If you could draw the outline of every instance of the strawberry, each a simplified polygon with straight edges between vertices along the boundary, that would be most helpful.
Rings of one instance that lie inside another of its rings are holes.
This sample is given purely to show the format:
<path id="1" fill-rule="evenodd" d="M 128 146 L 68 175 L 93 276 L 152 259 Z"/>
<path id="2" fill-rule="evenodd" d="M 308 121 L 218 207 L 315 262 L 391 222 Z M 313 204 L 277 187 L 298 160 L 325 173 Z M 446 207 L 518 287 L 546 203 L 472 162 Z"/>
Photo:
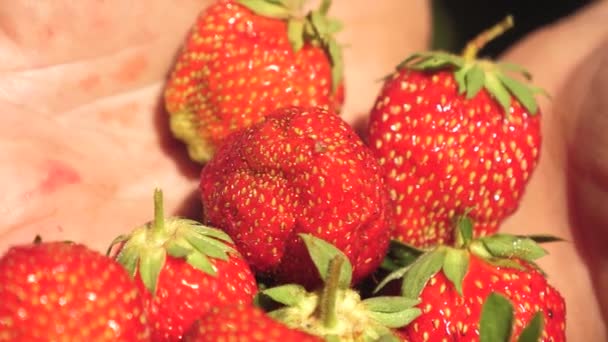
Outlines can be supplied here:
<path id="1" fill-rule="evenodd" d="M 560 293 L 548 283 L 546 278 L 533 261 L 547 254 L 535 241 L 552 240 L 543 236 L 527 237 L 496 234 L 472 240 L 472 224 L 469 218 L 461 218 L 458 223 L 456 231 L 457 236 L 455 246 L 437 246 L 421 255 L 412 263 L 391 273 L 378 287 L 398 278 L 402 279 L 401 290 L 403 297 L 420 299 L 419 307 L 423 312 L 412 323 L 400 330 L 406 340 L 411 342 L 424 341 L 474 341 L 479 339 L 482 304 L 494 293 L 504 296 L 513 303 L 515 310 L 514 317 L 513 338 L 520 336 L 523 328 L 534 320 L 536 314 L 541 313 L 544 324 L 541 341 L 565 341 L 565 302 Z M 489 319 L 491 323 L 502 321 L 495 319 Z"/>
<path id="2" fill-rule="evenodd" d="M 163 218 L 162 191 L 156 190 L 154 196 L 156 219 L 134 230 L 128 235 L 118 237 L 110 246 L 109 253 L 113 252 L 115 244 L 119 246 L 114 256 L 132 275 L 145 301 L 145 306 L 152 328 L 152 337 L 154 341 L 178 341 L 197 318 L 209 311 L 212 307 L 229 303 L 251 303 L 257 290 L 257 285 L 251 270 L 245 261 L 235 249 L 229 237 L 220 230 L 204 226 L 195 221 L 176 217 Z"/>
<path id="3" fill-rule="evenodd" d="M 540 90 L 506 75 L 509 70 L 519 70 L 517 66 L 474 58 L 479 48 L 512 25 L 512 20 L 509 16 L 506 21 L 482 34 L 469 45 L 462 56 L 439 52 L 418 53 L 405 60 L 385 82 L 371 111 L 368 127 L 368 143 L 382 166 L 393 206 L 396 226 L 393 238 L 420 247 L 452 242 L 453 233 L 451 223 L 453 218 L 466 212 L 475 221 L 474 236 L 483 236 L 497 231 L 499 224 L 516 210 L 529 180 L 538 163 L 541 140 L 540 111 L 533 95 Z"/>
<path id="4" fill-rule="evenodd" d="M 276 342 L 322 342 L 323 340 L 317 337 L 298 330 L 291 329 L 267 316 L 264 311 L 257 307 L 252 305 L 230 305 L 212 308 L 210 312 L 204 315 L 198 320 L 193 325 L 183 339 L 184 342 L 205 342 L 228 341 L 251 342 L 255 341 Z"/>
<path id="5" fill-rule="evenodd" d="M 294 329 L 302 330 L 316 336 L 322 337 L 326 341 L 394 341 L 398 339 L 394 329 L 405 326 L 420 314 L 420 309 L 413 307 L 420 301 L 398 296 L 387 296 L 368 298 L 363 300 L 358 292 L 350 287 L 352 274 L 352 265 L 341 251 L 326 241 L 309 234 L 300 234 L 319 275 L 323 280 L 323 285 L 309 292 L 300 284 L 286 284 L 260 291 L 256 303 L 269 311 L 268 315 Z"/>
<path id="6" fill-rule="evenodd" d="M 206 163 L 228 134 L 258 122 L 275 108 L 291 105 L 312 106 L 323 106 L 339 114 L 343 100 L 342 64 L 341 49 L 332 35 L 340 29 L 339 23 L 326 17 L 332 1 L 324 0 L 318 10 L 311 11 L 303 17 L 297 15 L 303 1 L 283 0 L 218 0 L 201 13 L 187 38 L 168 81 L 164 94 L 166 108 L 170 116 L 170 126 L 174 135 L 186 143 L 190 157 L 195 161 Z"/>
<path id="7" fill-rule="evenodd" d="M 150 341 L 150 328 L 145 315 L 143 301 L 134 282 L 123 268 L 113 260 L 81 244 L 55 241 L 13 246 L 0 260 L 0 341 Z"/>
<path id="8" fill-rule="evenodd" d="M 205 218 L 208 223 L 224 230 L 233 240 L 255 272 L 262 276 L 268 276 L 279 282 L 296 282 L 310 287 L 320 282 L 318 276 L 298 233 L 311 233 L 335 245 L 346 254 L 354 267 L 353 279 L 355 283 L 373 271 L 380 264 L 388 247 L 390 231 L 386 212 L 387 196 L 377 161 L 351 127 L 336 114 L 321 108 L 290 107 L 276 110 L 262 122 L 230 136 L 214 157 L 202 170 L 200 188 Z"/>

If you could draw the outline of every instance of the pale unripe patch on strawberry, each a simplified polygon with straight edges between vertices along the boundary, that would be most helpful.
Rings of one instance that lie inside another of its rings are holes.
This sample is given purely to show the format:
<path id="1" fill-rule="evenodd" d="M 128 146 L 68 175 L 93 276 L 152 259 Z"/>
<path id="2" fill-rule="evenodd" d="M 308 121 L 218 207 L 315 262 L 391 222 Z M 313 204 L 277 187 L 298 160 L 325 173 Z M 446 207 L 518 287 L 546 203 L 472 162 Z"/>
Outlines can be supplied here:
<path id="1" fill-rule="evenodd" d="M 170 116 L 172 131 L 175 136 L 186 143 L 191 158 L 200 162 L 208 161 L 224 138 L 230 133 L 259 121 L 271 110 L 288 105 L 321 106 L 339 112 L 343 100 L 339 91 L 342 84 L 342 65 L 340 49 L 331 35 L 339 29 L 336 21 L 326 18 L 327 7 L 324 3 L 319 10 L 314 11 L 308 16 L 300 18 L 292 9 L 272 1 L 236 1 L 219 1 L 211 5 L 202 13 L 187 39 L 165 90 L 165 103 Z M 290 26 L 293 21 L 303 26 Z M 271 6 L 279 10 L 266 11 Z"/>

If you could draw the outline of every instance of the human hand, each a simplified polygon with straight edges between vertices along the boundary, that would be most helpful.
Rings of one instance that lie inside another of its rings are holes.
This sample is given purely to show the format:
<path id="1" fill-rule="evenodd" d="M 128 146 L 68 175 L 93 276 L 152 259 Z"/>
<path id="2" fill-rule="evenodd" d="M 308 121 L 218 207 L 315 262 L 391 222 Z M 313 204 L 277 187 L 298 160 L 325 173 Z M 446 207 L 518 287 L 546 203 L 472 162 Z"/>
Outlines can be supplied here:
<path id="1" fill-rule="evenodd" d="M 4 191 L 0 199 L 0 252 L 12 244 L 31 240 L 38 233 L 48 240 L 67 239 L 84 242 L 103 251 L 113 237 L 149 220 L 152 214 L 152 188 L 161 186 L 165 191 L 167 211 L 196 218 L 198 214 L 197 178 L 200 166 L 188 161 L 183 146 L 172 138 L 167 129 L 160 95 L 165 77 L 183 38 L 199 11 L 209 1 L 199 0 L 182 1 L 177 5 L 167 0 L 152 0 L 144 4 L 114 1 L 72 4 L 66 0 L 43 6 L 21 1 L 0 6 L 0 56 L 3 72 L 0 76 L 0 153 L 3 165 L 0 171 Z M 530 36 L 505 55 L 505 59 L 522 64 L 533 72 L 536 83 L 555 95 L 552 102 L 541 100 L 545 139 L 539 168 L 533 177 L 521 208 L 506 224 L 506 230 L 521 233 L 547 233 L 571 239 L 570 214 L 566 184 L 566 138 L 571 137 L 567 129 L 582 110 L 576 99 L 591 89 L 582 81 L 575 86 L 567 81 L 583 68 L 580 64 L 607 33 L 602 21 L 608 12 L 606 1 L 557 25 Z M 335 2 L 333 11 L 347 26 L 339 41 L 351 45 L 345 51 L 347 100 L 343 118 L 356 125 L 369 109 L 380 85 L 376 81 L 410 52 L 425 48 L 428 37 L 429 10 L 419 2 L 386 1 L 363 13 L 355 2 Z M 551 254 L 541 261 L 552 282 L 566 297 L 568 309 L 568 335 L 571 340 L 601 340 L 605 333 L 590 278 L 589 266 L 577 255 L 577 246 L 589 245 L 581 240 L 578 245 L 567 242 L 547 246 Z"/>

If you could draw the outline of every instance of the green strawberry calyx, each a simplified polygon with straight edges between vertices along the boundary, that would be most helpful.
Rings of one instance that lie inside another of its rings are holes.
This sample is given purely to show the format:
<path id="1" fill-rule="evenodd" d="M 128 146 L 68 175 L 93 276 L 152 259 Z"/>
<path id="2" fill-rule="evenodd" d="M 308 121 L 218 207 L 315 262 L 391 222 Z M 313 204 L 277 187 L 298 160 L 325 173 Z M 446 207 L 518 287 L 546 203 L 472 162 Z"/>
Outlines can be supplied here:
<path id="1" fill-rule="evenodd" d="M 352 273 L 352 266 L 346 256 L 337 248 L 325 241 L 308 234 L 300 234 L 306 245 L 320 276 L 324 282 L 324 286 L 312 292 L 307 291 L 303 286 L 296 284 L 288 284 L 262 290 L 256 295 L 256 303 L 267 311 L 269 316 L 294 329 L 301 330 L 323 338 L 328 341 L 398 341 L 391 330 L 407 325 L 422 313 L 415 305 L 419 304 L 419 300 L 396 296 L 374 297 L 362 300 L 358 292 L 350 288 Z"/>
<path id="2" fill-rule="evenodd" d="M 480 342 L 509 342 L 513 341 L 514 309 L 512 304 L 506 297 L 493 291 L 485 300 L 482 306 L 479 335 Z M 517 342 L 537 342 L 541 340 L 544 323 L 544 319 L 541 312 L 536 312 L 533 317 L 519 335 Z"/>
<path id="3" fill-rule="evenodd" d="M 304 0 L 237 0 L 238 3 L 259 15 L 271 18 L 283 20 L 287 21 L 287 33 L 289 41 L 294 51 L 297 52 L 307 43 L 323 48 L 329 58 L 332 68 L 332 91 L 335 92 L 341 83 L 343 76 L 343 63 L 342 48 L 335 38 L 334 35 L 342 29 L 342 24 L 338 21 L 327 16 L 331 4 L 331 0 L 322 0 L 319 8 L 310 11 L 304 16 L 299 15 L 303 6 Z"/>
<path id="4" fill-rule="evenodd" d="M 375 290 L 377 292 L 392 280 L 402 279 L 401 290 L 402 295 L 408 298 L 419 298 L 422 291 L 432 276 L 441 271 L 452 284 L 461 296 L 463 280 L 467 273 L 471 254 L 476 256 L 495 266 L 514 268 L 520 270 L 526 269 L 524 265 L 530 265 L 542 273 L 541 269 L 535 264 L 535 260 L 539 259 L 547 254 L 546 250 L 541 247 L 540 243 L 559 241 L 562 240 L 552 236 L 536 235 L 527 236 L 504 234 L 500 233 L 473 239 L 473 222 L 468 216 L 464 215 L 457 218 L 455 224 L 455 242 L 454 246 L 440 245 L 425 251 L 420 250 L 414 261 L 400 268 L 395 269 L 380 282 Z"/>
<path id="5" fill-rule="evenodd" d="M 531 81 L 531 74 L 519 65 L 506 62 L 494 62 L 490 60 L 476 58 L 478 51 L 489 42 L 509 29 L 513 26 L 513 16 L 508 16 L 495 26 L 481 33 L 467 45 L 461 56 L 442 51 L 434 51 L 415 53 L 408 57 L 397 66 L 397 70 L 404 69 L 427 71 L 443 70 L 450 67 L 454 72 L 454 78 L 458 86 L 458 92 L 470 99 L 476 96 L 480 90 L 485 89 L 499 104 L 508 118 L 510 114 L 511 98 L 515 98 L 526 110 L 531 116 L 539 113 L 537 101 L 534 97 L 538 94 L 549 96 L 544 90 L 528 83 L 524 83 L 513 77 L 509 76 L 510 73 L 518 73 L 527 81 Z"/>
<path id="6" fill-rule="evenodd" d="M 238 255 L 237 251 L 232 247 L 232 241 L 228 235 L 219 229 L 205 226 L 196 221 L 178 217 L 164 218 L 163 200 L 162 191 L 157 188 L 154 193 L 154 220 L 147 223 L 137 228 L 127 235 L 118 236 L 111 244 L 106 254 L 111 255 L 116 246 L 118 250 L 114 258 L 125 268 L 132 277 L 138 272 L 146 288 L 154 295 L 156 291 L 159 275 L 165 263 L 166 257 L 182 258 L 192 267 L 212 276 L 216 276 L 216 270 L 211 262 L 210 258 L 227 261 L 230 253 Z"/>

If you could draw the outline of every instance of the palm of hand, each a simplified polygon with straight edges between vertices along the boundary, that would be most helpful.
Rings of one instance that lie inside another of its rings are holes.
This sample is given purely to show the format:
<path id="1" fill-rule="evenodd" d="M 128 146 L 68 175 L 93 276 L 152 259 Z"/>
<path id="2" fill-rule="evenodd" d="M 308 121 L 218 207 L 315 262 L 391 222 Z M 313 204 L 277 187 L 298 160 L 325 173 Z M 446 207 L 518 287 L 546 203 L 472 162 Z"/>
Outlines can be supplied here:
<path id="1" fill-rule="evenodd" d="M 0 89 L 0 178 L 3 183 L 0 199 L 0 251 L 13 244 L 29 241 L 39 234 L 46 240 L 67 239 L 84 242 L 96 249 L 104 251 L 113 237 L 147 221 L 152 217 L 152 189 L 159 186 L 165 190 L 167 211 L 197 218 L 197 179 L 200 166 L 187 161 L 184 147 L 172 138 L 167 130 L 160 94 L 165 78 L 183 37 L 206 0 L 186 0 L 177 5 L 169 1 L 127 2 L 113 0 L 70 5 L 67 1 L 34 8 L 25 1 L 0 6 Z M 378 44 L 370 48 L 354 46 L 347 50 L 346 63 L 359 66 L 347 71 L 347 100 L 344 117 L 353 124 L 368 110 L 379 84 L 374 82 L 409 52 L 423 48 L 426 39 L 425 16 L 421 14 L 421 5 L 393 5 L 387 1 L 383 10 L 394 15 L 392 19 L 384 18 L 381 5 L 377 15 L 367 11 L 368 18 L 347 10 L 358 6 L 335 2 L 346 20 L 358 21 L 357 27 L 345 33 L 346 37 L 363 39 L 365 44 Z M 556 114 L 564 103 L 543 104 L 545 120 L 545 143 L 541 164 L 518 213 L 507 222 L 506 229 L 518 233 L 548 233 L 570 238 L 566 188 L 554 185 L 564 183 L 564 150 L 549 142 L 563 139 L 564 116 Z M 553 282 L 567 299 L 569 325 L 567 334 L 571 340 L 602 340 L 605 328 L 600 319 L 588 319 L 599 312 L 588 274 L 573 244 L 549 246 L 551 255 L 542 262 Z M 566 38 L 579 43 L 579 51 L 556 52 L 565 39 L 557 27 L 517 47 L 506 57 L 529 67 L 537 77 L 535 81 L 553 93 L 560 92 L 566 81 L 565 70 L 573 69 L 582 58 L 586 46 L 594 46 L 601 36 L 602 19 L 588 12 L 571 24 L 594 34 Z M 556 53 L 549 66 L 546 59 L 529 57 L 540 44 Z M 394 28 L 413 38 L 402 42 Z M 547 190 L 559 194 L 555 199 L 546 200 Z M 376 41 L 383 30 L 393 34 Z M 372 31 L 381 17 L 385 26 Z M 405 25 L 402 13 L 408 13 L 411 20 Z M 572 278 L 581 279 L 580 283 L 573 283 Z"/>

